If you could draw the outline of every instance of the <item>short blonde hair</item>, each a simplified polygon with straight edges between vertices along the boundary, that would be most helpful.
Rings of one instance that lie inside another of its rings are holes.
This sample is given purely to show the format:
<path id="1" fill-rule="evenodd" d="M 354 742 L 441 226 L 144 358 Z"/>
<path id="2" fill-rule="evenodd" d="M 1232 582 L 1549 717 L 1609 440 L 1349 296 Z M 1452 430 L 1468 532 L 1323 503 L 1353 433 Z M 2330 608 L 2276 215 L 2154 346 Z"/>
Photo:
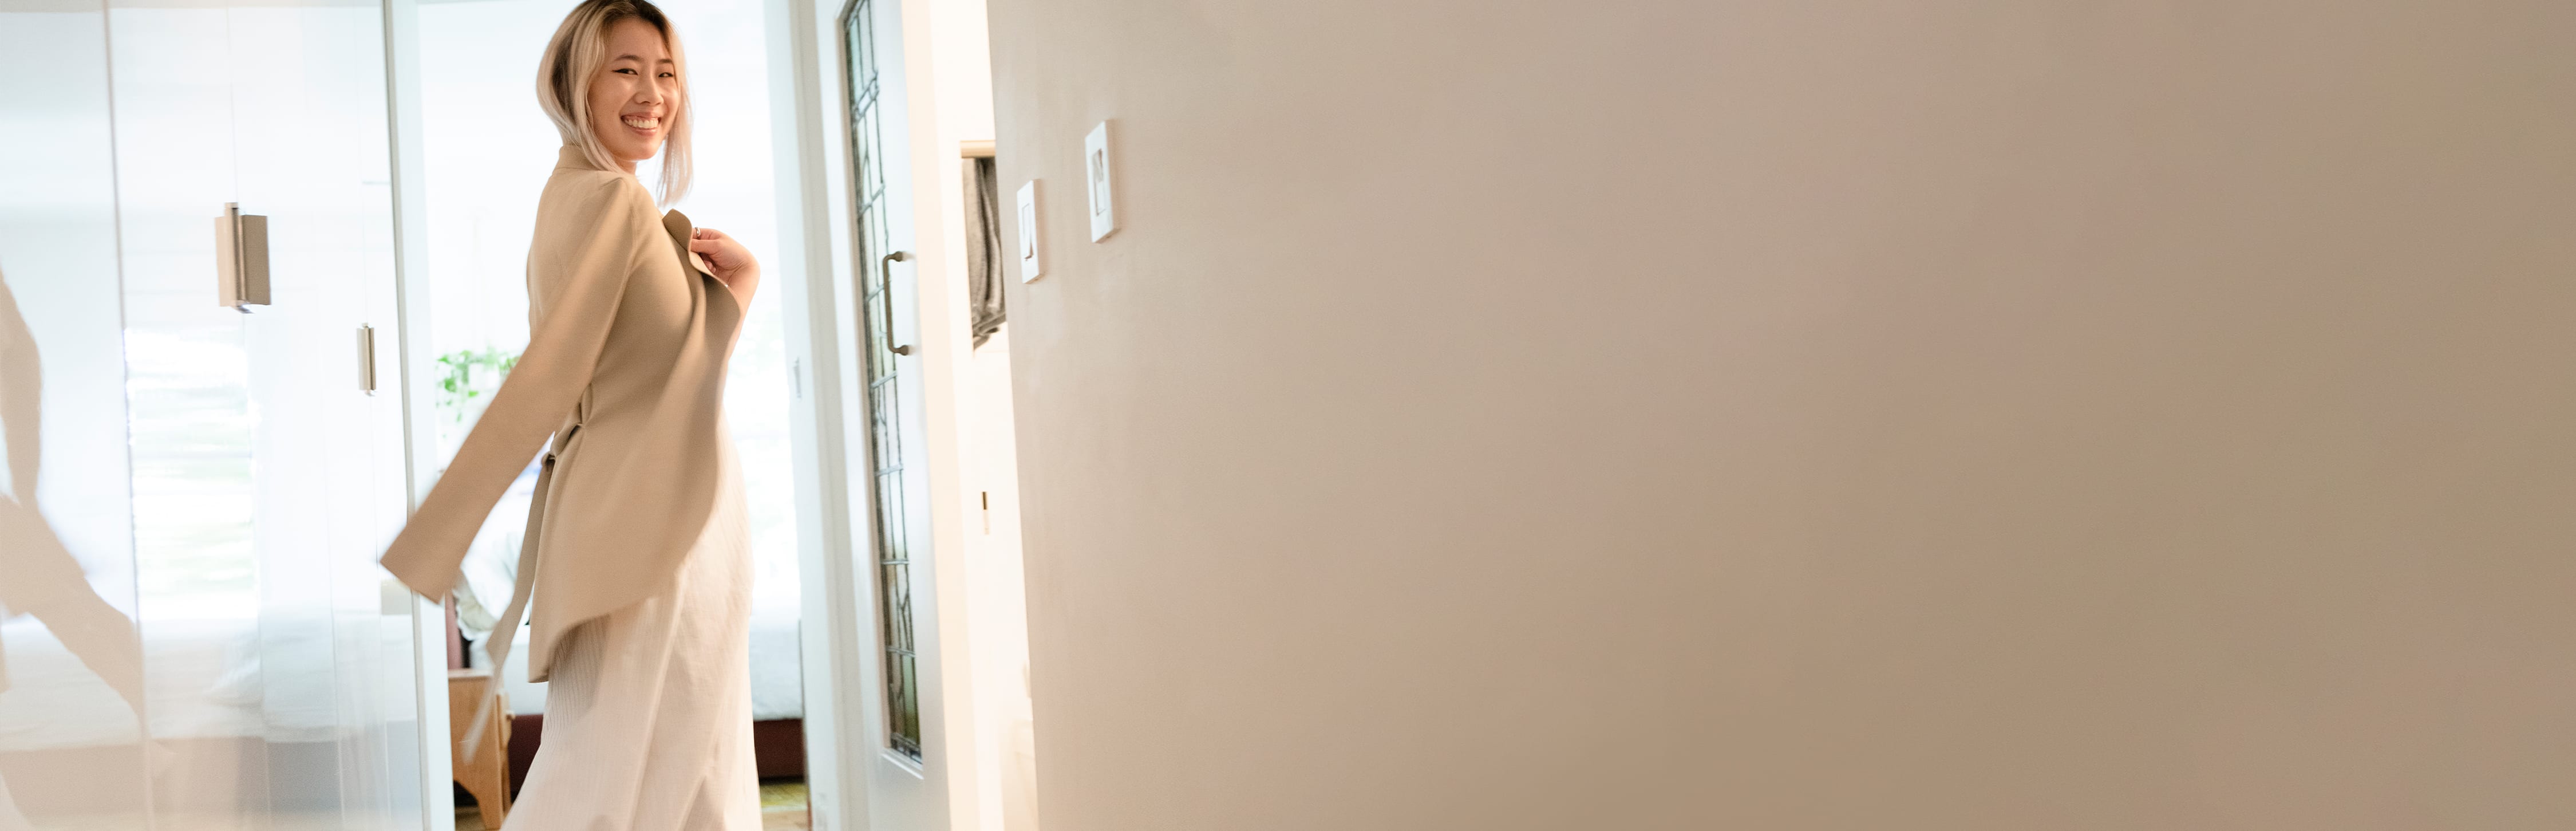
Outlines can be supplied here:
<path id="1" fill-rule="evenodd" d="M 607 37 L 613 25 L 628 18 L 640 19 L 658 29 L 672 58 L 679 93 L 661 151 L 662 162 L 657 190 L 658 203 L 665 208 L 685 195 L 691 182 L 690 132 L 692 103 L 687 87 L 686 62 L 677 36 L 665 15 L 648 0 L 583 0 L 566 16 L 544 51 L 537 83 L 538 101 L 568 145 L 580 148 L 592 163 L 610 171 L 622 168 L 591 131 L 588 95 L 591 82 L 607 60 Z"/>

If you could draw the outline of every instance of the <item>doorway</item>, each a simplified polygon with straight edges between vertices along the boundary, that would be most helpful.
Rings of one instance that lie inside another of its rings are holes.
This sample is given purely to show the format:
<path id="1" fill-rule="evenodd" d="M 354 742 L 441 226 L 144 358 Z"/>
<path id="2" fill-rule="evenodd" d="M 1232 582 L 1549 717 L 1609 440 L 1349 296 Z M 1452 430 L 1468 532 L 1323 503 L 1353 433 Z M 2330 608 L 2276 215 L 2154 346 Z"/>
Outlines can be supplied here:
<path id="1" fill-rule="evenodd" d="M 822 637 L 808 639 L 809 725 L 825 709 L 837 741 L 816 752 L 813 778 L 818 829 L 1033 829 L 1035 765 L 1020 579 L 1007 329 L 1000 316 L 978 320 L 973 220 L 993 207 L 972 205 L 974 159 L 995 154 L 982 5 L 972 0 L 785 0 L 772 6 L 774 42 L 786 45 L 776 91 L 779 175 L 797 215 L 781 225 L 781 265 L 792 310 L 789 360 L 804 385 L 797 434 L 800 480 L 825 507 L 812 521 L 807 607 L 834 617 Z"/>
<path id="2" fill-rule="evenodd" d="M 433 453 L 438 464 L 452 454 L 527 340 L 526 259 L 538 196 L 556 162 L 557 131 L 536 106 L 532 86 L 542 48 L 573 4 L 570 0 L 455 0 L 419 3 L 411 26 L 397 33 L 417 49 L 420 71 L 406 82 L 417 90 L 426 292 Z M 790 389 L 781 298 L 774 277 L 753 301 L 727 371 L 725 419 L 743 471 L 755 573 L 751 660 L 755 752 L 763 782 L 764 822 L 771 828 L 808 828 L 802 598 L 798 530 L 802 510 L 792 470 Z M 743 242 L 773 275 L 778 237 L 771 151 L 768 49 L 760 0 L 697 0 L 660 4 L 681 38 L 693 97 L 694 187 L 676 207 L 700 225 L 723 230 Z M 488 518 L 464 565 L 465 584 L 457 593 L 455 662 L 463 672 L 496 674 L 509 710 L 507 788 L 515 790 L 544 739 L 547 685 L 528 683 L 524 649 L 502 667 L 482 667 L 481 644 L 511 593 L 534 470 L 529 471 Z M 463 795 L 453 800 L 459 829 L 489 827 L 480 800 Z M 639 175 L 649 183 L 658 173 L 648 161 Z"/>

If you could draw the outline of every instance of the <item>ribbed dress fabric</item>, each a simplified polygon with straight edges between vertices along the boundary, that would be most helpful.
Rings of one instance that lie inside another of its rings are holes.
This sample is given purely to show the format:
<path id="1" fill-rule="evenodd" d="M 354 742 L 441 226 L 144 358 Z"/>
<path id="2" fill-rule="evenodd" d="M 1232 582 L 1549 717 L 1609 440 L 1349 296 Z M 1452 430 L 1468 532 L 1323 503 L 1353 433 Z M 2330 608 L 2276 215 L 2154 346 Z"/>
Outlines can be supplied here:
<path id="1" fill-rule="evenodd" d="M 761 825 L 752 731 L 749 660 L 752 565 L 739 468 L 728 440 L 715 510 L 673 584 L 658 594 L 571 630 L 560 647 L 549 684 L 542 743 L 503 831 L 756 831 Z"/>

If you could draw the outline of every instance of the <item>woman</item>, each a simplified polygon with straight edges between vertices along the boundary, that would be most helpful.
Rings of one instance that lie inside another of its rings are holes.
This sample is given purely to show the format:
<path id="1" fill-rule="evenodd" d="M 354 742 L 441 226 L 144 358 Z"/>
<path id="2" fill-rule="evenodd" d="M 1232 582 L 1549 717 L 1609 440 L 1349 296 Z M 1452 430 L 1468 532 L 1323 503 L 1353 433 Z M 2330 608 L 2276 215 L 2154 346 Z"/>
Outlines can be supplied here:
<path id="1" fill-rule="evenodd" d="M 566 142 L 540 200 L 528 264 L 531 342 L 441 478 L 384 556 L 384 565 L 414 589 L 434 598 L 451 591 L 475 530 L 533 453 L 545 449 L 513 598 L 488 644 L 491 666 L 503 666 L 523 611 L 533 610 L 528 641 L 530 680 L 550 681 L 544 741 L 505 828 L 545 831 L 644 831 L 759 828 L 757 784 L 751 747 L 748 670 L 749 558 L 739 475 L 721 418 L 724 367 L 759 277 L 755 260 L 732 238 L 664 214 L 634 174 L 636 163 L 661 154 L 661 201 L 675 200 L 688 188 L 690 108 L 682 53 L 669 20 L 647 0 L 584 0 L 564 19 L 540 63 L 538 99 Z"/>

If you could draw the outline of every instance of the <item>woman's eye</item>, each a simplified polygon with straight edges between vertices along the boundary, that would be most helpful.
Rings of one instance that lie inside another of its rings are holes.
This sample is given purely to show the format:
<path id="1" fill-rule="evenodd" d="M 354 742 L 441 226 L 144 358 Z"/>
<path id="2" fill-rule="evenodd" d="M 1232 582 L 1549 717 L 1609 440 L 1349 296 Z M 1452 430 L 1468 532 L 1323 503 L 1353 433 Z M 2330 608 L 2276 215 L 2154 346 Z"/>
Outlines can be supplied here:
<path id="1" fill-rule="evenodd" d="M 674 73 L 664 72 L 660 73 L 658 77 L 667 78 L 671 78 L 676 77 Z"/>
<path id="2" fill-rule="evenodd" d="M 621 74 L 635 74 L 635 70 L 624 68 L 613 70 L 613 72 Z"/>

